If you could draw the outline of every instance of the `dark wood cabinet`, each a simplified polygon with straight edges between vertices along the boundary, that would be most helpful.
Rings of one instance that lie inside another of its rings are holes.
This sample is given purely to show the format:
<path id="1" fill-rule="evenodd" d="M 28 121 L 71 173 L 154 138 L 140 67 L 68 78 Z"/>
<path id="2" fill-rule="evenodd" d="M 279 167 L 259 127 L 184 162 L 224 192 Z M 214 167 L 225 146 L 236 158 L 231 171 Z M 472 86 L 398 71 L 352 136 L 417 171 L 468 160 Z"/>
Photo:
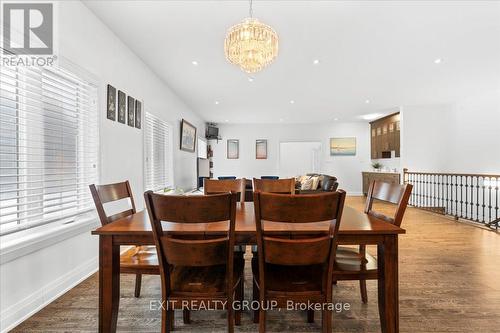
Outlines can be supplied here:
<path id="1" fill-rule="evenodd" d="M 371 150 L 371 159 L 390 158 L 391 156 L 391 152 L 395 150 L 395 157 L 400 157 L 400 113 L 395 113 L 380 119 L 370 122 Z"/>

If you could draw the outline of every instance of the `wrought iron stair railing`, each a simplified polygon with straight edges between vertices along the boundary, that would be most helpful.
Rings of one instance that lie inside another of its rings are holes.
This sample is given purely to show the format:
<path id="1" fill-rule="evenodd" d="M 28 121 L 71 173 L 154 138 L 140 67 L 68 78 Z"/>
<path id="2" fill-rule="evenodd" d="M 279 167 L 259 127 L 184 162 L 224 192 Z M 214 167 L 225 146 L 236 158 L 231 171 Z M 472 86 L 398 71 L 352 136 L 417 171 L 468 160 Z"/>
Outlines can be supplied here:
<path id="1" fill-rule="evenodd" d="M 499 201 L 500 175 L 482 174 L 438 173 L 408 171 L 408 169 L 403 169 L 403 182 L 408 183 L 413 185 L 413 189 L 409 203 L 412 206 L 455 217 L 455 219 L 462 219 L 471 221 L 498 230 L 500 223 Z"/>

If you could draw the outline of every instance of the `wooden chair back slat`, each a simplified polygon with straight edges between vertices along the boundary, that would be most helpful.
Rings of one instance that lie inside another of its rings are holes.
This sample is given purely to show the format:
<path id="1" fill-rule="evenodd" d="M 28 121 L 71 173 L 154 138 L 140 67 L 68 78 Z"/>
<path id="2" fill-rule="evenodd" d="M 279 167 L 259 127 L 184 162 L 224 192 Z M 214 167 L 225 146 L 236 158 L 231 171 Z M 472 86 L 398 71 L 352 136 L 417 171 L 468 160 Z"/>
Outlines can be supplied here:
<path id="1" fill-rule="evenodd" d="M 269 237 L 263 237 L 263 243 L 265 250 L 265 263 L 280 265 L 306 265 L 323 264 L 327 263 L 330 252 L 332 239 L 330 236 L 325 236 L 321 237 L 304 239 L 288 239 Z"/>
<path id="2" fill-rule="evenodd" d="M 110 216 L 108 216 L 108 223 L 112 222 L 117 220 L 131 215 L 134 214 L 134 211 L 131 209 L 118 213 Z"/>
<path id="3" fill-rule="evenodd" d="M 102 185 L 97 187 L 102 204 L 130 197 L 131 193 L 130 194 L 129 188 L 128 181 L 125 182 L 112 184 Z"/>
<path id="4" fill-rule="evenodd" d="M 170 265 L 179 266 L 207 266 L 222 265 L 227 263 L 227 255 L 229 239 L 226 237 L 224 238 L 196 240 L 177 239 L 166 236 L 160 237 L 165 254 L 166 260 Z"/>
<path id="5" fill-rule="evenodd" d="M 373 181 L 370 186 L 367 196 L 365 209 L 365 213 L 385 220 L 390 223 L 400 226 L 410 197 L 413 185 L 409 184 L 404 184 L 404 185 L 388 183 L 377 181 Z M 385 214 L 378 212 L 373 209 L 373 203 L 375 199 L 391 203 L 397 205 L 397 207 L 394 216 L 388 216 Z"/>
<path id="6" fill-rule="evenodd" d="M 185 223 L 207 223 L 225 221 L 229 221 L 231 217 L 229 207 L 228 196 L 230 197 L 229 193 L 223 194 L 204 196 L 182 196 L 154 194 L 150 198 L 154 215 L 158 220 L 170 222 Z"/>
<path id="7" fill-rule="evenodd" d="M 260 217 L 262 220 L 291 223 L 310 223 L 322 221 L 327 221 L 335 219 L 340 206 L 339 200 L 345 196 L 345 192 L 341 191 L 309 195 L 292 195 L 261 193 L 258 195 L 258 192 L 254 193 L 254 202 L 257 195 L 260 201 Z"/>
<path id="8" fill-rule="evenodd" d="M 207 195 L 217 194 L 224 193 L 233 192 L 238 193 L 238 197 L 239 201 L 244 202 L 244 197 L 246 180 L 243 178 L 239 179 L 222 179 L 217 180 L 213 179 L 204 179 L 204 194 Z"/>
<path id="9" fill-rule="evenodd" d="M 127 181 L 119 183 L 100 185 L 91 184 L 89 186 L 100 220 L 102 225 L 109 223 L 121 218 L 134 214 L 136 211 L 135 203 L 129 182 Z M 123 199 L 130 198 L 131 209 L 109 216 L 106 215 L 103 204 Z"/>
<path id="10" fill-rule="evenodd" d="M 283 194 L 295 194 L 295 178 L 285 179 L 259 179 L 253 178 L 253 187 L 254 191 Z"/>

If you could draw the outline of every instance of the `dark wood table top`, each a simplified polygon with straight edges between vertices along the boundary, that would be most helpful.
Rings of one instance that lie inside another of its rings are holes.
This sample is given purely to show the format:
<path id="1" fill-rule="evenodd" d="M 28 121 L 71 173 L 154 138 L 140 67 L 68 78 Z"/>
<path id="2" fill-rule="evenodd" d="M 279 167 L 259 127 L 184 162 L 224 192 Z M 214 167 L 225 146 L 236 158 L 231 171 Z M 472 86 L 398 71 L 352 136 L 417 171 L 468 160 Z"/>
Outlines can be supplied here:
<path id="1" fill-rule="evenodd" d="M 339 235 L 349 235 L 404 234 L 405 230 L 375 217 L 370 216 L 351 207 L 345 205 L 339 231 Z M 92 235 L 152 235 L 152 230 L 147 211 L 144 210 L 127 217 L 115 221 L 92 231 Z M 254 218 L 254 207 L 253 202 L 248 202 L 237 204 L 237 211 L 235 231 L 236 235 L 246 235 L 255 234 L 256 230 L 256 226 Z M 269 232 L 283 233 L 292 232 L 320 232 L 328 230 L 328 222 L 308 223 L 280 223 L 266 222 L 263 227 Z M 188 233 L 222 232 L 227 230 L 227 222 L 217 222 L 208 224 L 197 224 L 165 223 L 163 227 L 165 231 L 171 232 Z"/>

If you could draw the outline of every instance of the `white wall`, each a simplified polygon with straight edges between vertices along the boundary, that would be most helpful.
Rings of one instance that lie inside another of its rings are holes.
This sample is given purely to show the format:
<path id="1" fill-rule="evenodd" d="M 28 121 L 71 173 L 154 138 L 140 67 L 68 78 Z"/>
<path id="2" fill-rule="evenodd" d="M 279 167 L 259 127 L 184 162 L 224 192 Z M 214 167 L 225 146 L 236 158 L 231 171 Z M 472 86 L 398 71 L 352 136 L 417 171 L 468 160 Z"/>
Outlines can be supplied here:
<path id="1" fill-rule="evenodd" d="M 402 108 L 402 151 L 401 166 L 413 171 L 423 171 L 469 173 L 481 173 L 500 174 L 500 168 L 500 90 L 486 92 L 480 96 L 459 101 L 453 104 L 439 105 L 406 106 Z"/>
<path id="2" fill-rule="evenodd" d="M 339 179 L 339 188 L 346 190 L 351 195 L 360 194 L 362 190 L 361 172 L 370 168 L 369 124 L 363 122 L 341 123 L 336 122 L 325 124 L 270 124 L 266 125 L 256 124 L 241 125 L 235 124 L 225 124 L 220 126 L 220 134 L 224 139 L 217 144 L 211 141 L 214 147 L 214 176 L 233 175 L 238 177 L 257 178 L 263 175 L 279 175 L 279 142 L 294 141 L 318 141 L 322 143 L 322 153 L 321 172 L 327 174 L 335 176 Z M 329 137 L 348 137 L 353 136 L 357 138 L 357 156 L 329 156 Z M 240 139 L 240 158 L 235 160 L 226 159 L 226 139 Z M 268 160 L 255 160 L 255 139 L 268 139 Z"/>
<path id="3" fill-rule="evenodd" d="M 102 184 L 130 179 L 138 209 L 143 208 L 143 139 L 142 132 L 123 124 L 107 120 L 105 113 L 106 84 L 110 84 L 132 96 L 143 101 L 143 112 L 150 112 L 172 123 L 174 127 L 174 150 L 175 154 L 174 171 L 175 185 L 184 188 L 193 188 L 196 184 L 196 154 L 179 151 L 179 135 L 180 119 L 185 118 L 196 126 L 202 135 L 204 134 L 204 121 L 194 113 L 129 49 L 85 6 L 80 1 L 60 1 L 58 17 L 59 42 L 59 55 L 94 75 L 99 79 L 100 116 L 101 180 Z M 4 330 L 70 287 L 97 269 L 98 237 L 90 235 L 90 230 L 35 252 L 0 265 L 1 275 L 1 329 Z"/>

